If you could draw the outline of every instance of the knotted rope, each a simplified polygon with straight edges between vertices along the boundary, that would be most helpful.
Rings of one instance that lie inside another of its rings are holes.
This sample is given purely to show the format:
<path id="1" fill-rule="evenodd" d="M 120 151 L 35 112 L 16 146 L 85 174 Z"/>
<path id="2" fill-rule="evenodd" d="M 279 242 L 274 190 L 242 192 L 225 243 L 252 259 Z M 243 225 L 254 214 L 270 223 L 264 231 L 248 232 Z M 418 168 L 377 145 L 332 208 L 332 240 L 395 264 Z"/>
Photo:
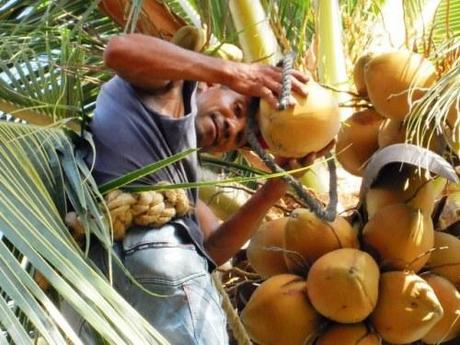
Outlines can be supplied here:
<path id="1" fill-rule="evenodd" d="M 322 204 L 314 197 L 304 189 L 303 185 L 296 179 L 289 175 L 282 176 L 282 179 L 286 181 L 315 214 L 320 219 L 328 221 L 332 221 L 335 219 L 338 200 L 337 189 L 337 176 L 335 162 L 331 155 L 326 155 L 329 172 L 329 203 L 325 209 Z M 261 146 L 258 139 L 255 134 L 257 126 L 256 115 L 259 105 L 260 98 L 252 98 L 249 105 L 248 112 L 248 124 L 246 128 L 246 136 L 248 141 L 252 148 L 268 167 L 275 173 L 283 173 L 285 171 L 275 163 L 273 159 Z M 286 108 L 288 104 L 291 91 L 291 75 L 293 60 L 293 54 L 289 53 L 283 60 L 283 66 L 282 89 L 279 102 L 281 110 Z"/>

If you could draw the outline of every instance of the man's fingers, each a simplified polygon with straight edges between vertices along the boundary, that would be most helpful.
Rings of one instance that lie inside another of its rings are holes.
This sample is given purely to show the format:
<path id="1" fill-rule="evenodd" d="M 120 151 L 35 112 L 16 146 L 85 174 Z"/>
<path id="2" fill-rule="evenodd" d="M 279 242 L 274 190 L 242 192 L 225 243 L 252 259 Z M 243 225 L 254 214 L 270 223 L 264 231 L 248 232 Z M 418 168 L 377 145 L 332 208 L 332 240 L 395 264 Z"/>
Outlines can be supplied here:
<path id="1" fill-rule="evenodd" d="M 275 158 L 275 163 L 281 167 L 287 166 L 285 165 L 288 163 L 289 159 L 285 157 L 277 156 Z"/>
<path id="2" fill-rule="evenodd" d="M 312 164 L 314 164 L 313 163 L 317 157 L 317 154 L 315 153 L 311 153 L 299 159 L 301 165 L 304 166 L 308 166 Z"/>
<path id="3" fill-rule="evenodd" d="M 278 100 L 275 96 L 273 92 L 267 87 L 262 87 L 260 91 L 260 97 L 264 99 L 269 103 L 272 108 L 277 109 L 279 105 Z"/>
<path id="4" fill-rule="evenodd" d="M 336 142 L 335 139 L 333 139 L 322 149 L 320 151 L 316 152 L 316 156 L 323 156 L 331 151 L 334 146 Z"/>
<path id="5" fill-rule="evenodd" d="M 308 89 L 305 84 L 299 81 L 298 79 L 292 78 L 292 90 L 297 93 L 303 96 L 307 96 L 308 94 Z"/>
<path id="6" fill-rule="evenodd" d="M 301 72 L 297 70 L 293 70 L 291 74 L 291 75 L 302 83 L 306 83 L 310 80 L 310 76 L 307 74 Z"/>
<path id="7" fill-rule="evenodd" d="M 273 66 L 269 66 L 268 71 L 267 69 L 268 75 L 269 75 L 274 78 L 281 80 L 282 76 L 282 69 L 279 67 Z"/>
<path id="8" fill-rule="evenodd" d="M 282 91 L 282 85 L 281 83 L 276 81 L 277 80 L 269 79 L 265 81 L 265 86 L 273 93 L 275 97 L 279 97 Z"/>
<path id="9" fill-rule="evenodd" d="M 293 158 L 289 160 L 289 166 L 290 170 L 293 170 L 298 169 L 303 167 L 301 163 L 300 163 L 298 159 Z"/>

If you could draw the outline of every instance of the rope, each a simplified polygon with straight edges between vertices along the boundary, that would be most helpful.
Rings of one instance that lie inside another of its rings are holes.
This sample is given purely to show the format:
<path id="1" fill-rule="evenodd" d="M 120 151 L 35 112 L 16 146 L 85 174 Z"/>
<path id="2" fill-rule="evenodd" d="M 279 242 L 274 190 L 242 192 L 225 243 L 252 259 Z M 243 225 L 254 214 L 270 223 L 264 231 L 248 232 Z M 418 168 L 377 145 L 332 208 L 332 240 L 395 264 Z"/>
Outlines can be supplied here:
<path id="1" fill-rule="evenodd" d="M 239 317 L 239 316 L 222 284 L 222 283 L 216 271 L 212 273 L 215 286 L 222 297 L 222 307 L 227 317 L 228 323 L 232 331 L 234 337 L 238 344 L 239 345 L 252 345 L 250 338 L 246 331 L 246 330 Z"/>
<path id="2" fill-rule="evenodd" d="M 320 219 L 331 221 L 335 220 L 338 199 L 337 194 L 337 179 L 335 163 L 330 154 L 326 155 L 329 172 L 329 205 L 324 209 L 320 202 L 306 191 L 300 183 L 290 175 L 285 175 L 281 178 L 286 181 Z M 212 275 L 215 285 L 222 298 L 222 307 L 227 317 L 227 320 L 235 339 L 239 345 L 253 345 L 239 317 L 239 316 L 222 284 L 222 283 L 216 271 Z M 276 164 L 272 158 L 261 146 L 256 136 L 256 114 L 259 107 L 260 98 L 252 98 L 249 105 L 248 114 L 248 122 L 245 134 L 252 148 L 273 172 L 284 172 L 284 170 Z M 287 109 L 291 92 L 291 80 L 290 76 L 294 58 L 294 54 L 290 52 L 283 60 L 282 90 L 279 101 L 279 110 Z"/>
<path id="3" fill-rule="evenodd" d="M 301 183 L 290 175 L 285 175 L 280 177 L 291 186 L 301 199 L 305 202 L 318 218 L 328 221 L 332 221 L 336 218 L 338 200 L 337 189 L 337 176 L 335 163 L 330 154 L 326 155 L 329 172 L 329 205 L 325 208 L 316 198 L 306 191 Z M 248 112 L 248 121 L 246 131 L 246 136 L 248 141 L 252 148 L 268 167 L 275 173 L 281 173 L 285 171 L 275 163 L 271 156 L 262 148 L 255 134 L 257 126 L 256 119 L 256 114 L 259 107 L 260 98 L 252 98 L 249 105 Z M 291 92 L 291 81 L 290 74 L 292 70 L 293 53 L 287 55 L 283 62 L 283 80 L 282 90 L 279 102 L 281 106 L 286 106 Z"/>
<path id="4" fill-rule="evenodd" d="M 289 105 L 289 100 L 291 93 L 291 88 L 292 84 L 291 79 L 291 73 L 293 69 L 294 56 L 295 56 L 294 52 L 290 52 L 292 53 L 287 54 L 282 61 L 282 68 L 283 66 L 282 75 L 282 88 L 279 100 L 279 110 L 285 110 Z"/>

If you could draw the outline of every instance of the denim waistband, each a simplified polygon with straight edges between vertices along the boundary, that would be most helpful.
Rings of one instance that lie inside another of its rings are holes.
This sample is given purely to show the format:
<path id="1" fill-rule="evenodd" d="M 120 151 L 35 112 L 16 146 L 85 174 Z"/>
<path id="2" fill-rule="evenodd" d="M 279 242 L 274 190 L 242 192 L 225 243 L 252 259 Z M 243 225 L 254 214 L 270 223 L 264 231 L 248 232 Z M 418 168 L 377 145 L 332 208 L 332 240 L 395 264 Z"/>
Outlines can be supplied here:
<path id="1" fill-rule="evenodd" d="M 159 228 L 133 227 L 127 233 L 122 242 L 123 248 L 126 252 L 127 251 L 144 244 L 155 243 L 167 245 L 192 244 L 193 243 L 188 234 L 185 228 L 178 224 L 173 223 L 169 223 Z"/>

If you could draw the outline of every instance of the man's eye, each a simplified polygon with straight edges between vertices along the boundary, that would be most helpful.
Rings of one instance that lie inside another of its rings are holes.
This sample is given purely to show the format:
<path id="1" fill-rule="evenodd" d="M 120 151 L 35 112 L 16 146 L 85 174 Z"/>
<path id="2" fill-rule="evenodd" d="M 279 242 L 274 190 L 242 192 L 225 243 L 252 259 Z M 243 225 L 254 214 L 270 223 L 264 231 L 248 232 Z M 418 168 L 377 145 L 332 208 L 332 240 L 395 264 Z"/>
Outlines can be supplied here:
<path id="1" fill-rule="evenodd" d="M 235 103 L 234 106 L 234 113 L 236 117 L 240 118 L 243 114 L 243 107 L 241 103 Z"/>
<path id="2" fill-rule="evenodd" d="M 237 134 L 236 138 L 236 142 L 238 146 L 241 146 L 243 143 L 244 137 L 244 133 L 245 132 L 241 131 Z"/>

